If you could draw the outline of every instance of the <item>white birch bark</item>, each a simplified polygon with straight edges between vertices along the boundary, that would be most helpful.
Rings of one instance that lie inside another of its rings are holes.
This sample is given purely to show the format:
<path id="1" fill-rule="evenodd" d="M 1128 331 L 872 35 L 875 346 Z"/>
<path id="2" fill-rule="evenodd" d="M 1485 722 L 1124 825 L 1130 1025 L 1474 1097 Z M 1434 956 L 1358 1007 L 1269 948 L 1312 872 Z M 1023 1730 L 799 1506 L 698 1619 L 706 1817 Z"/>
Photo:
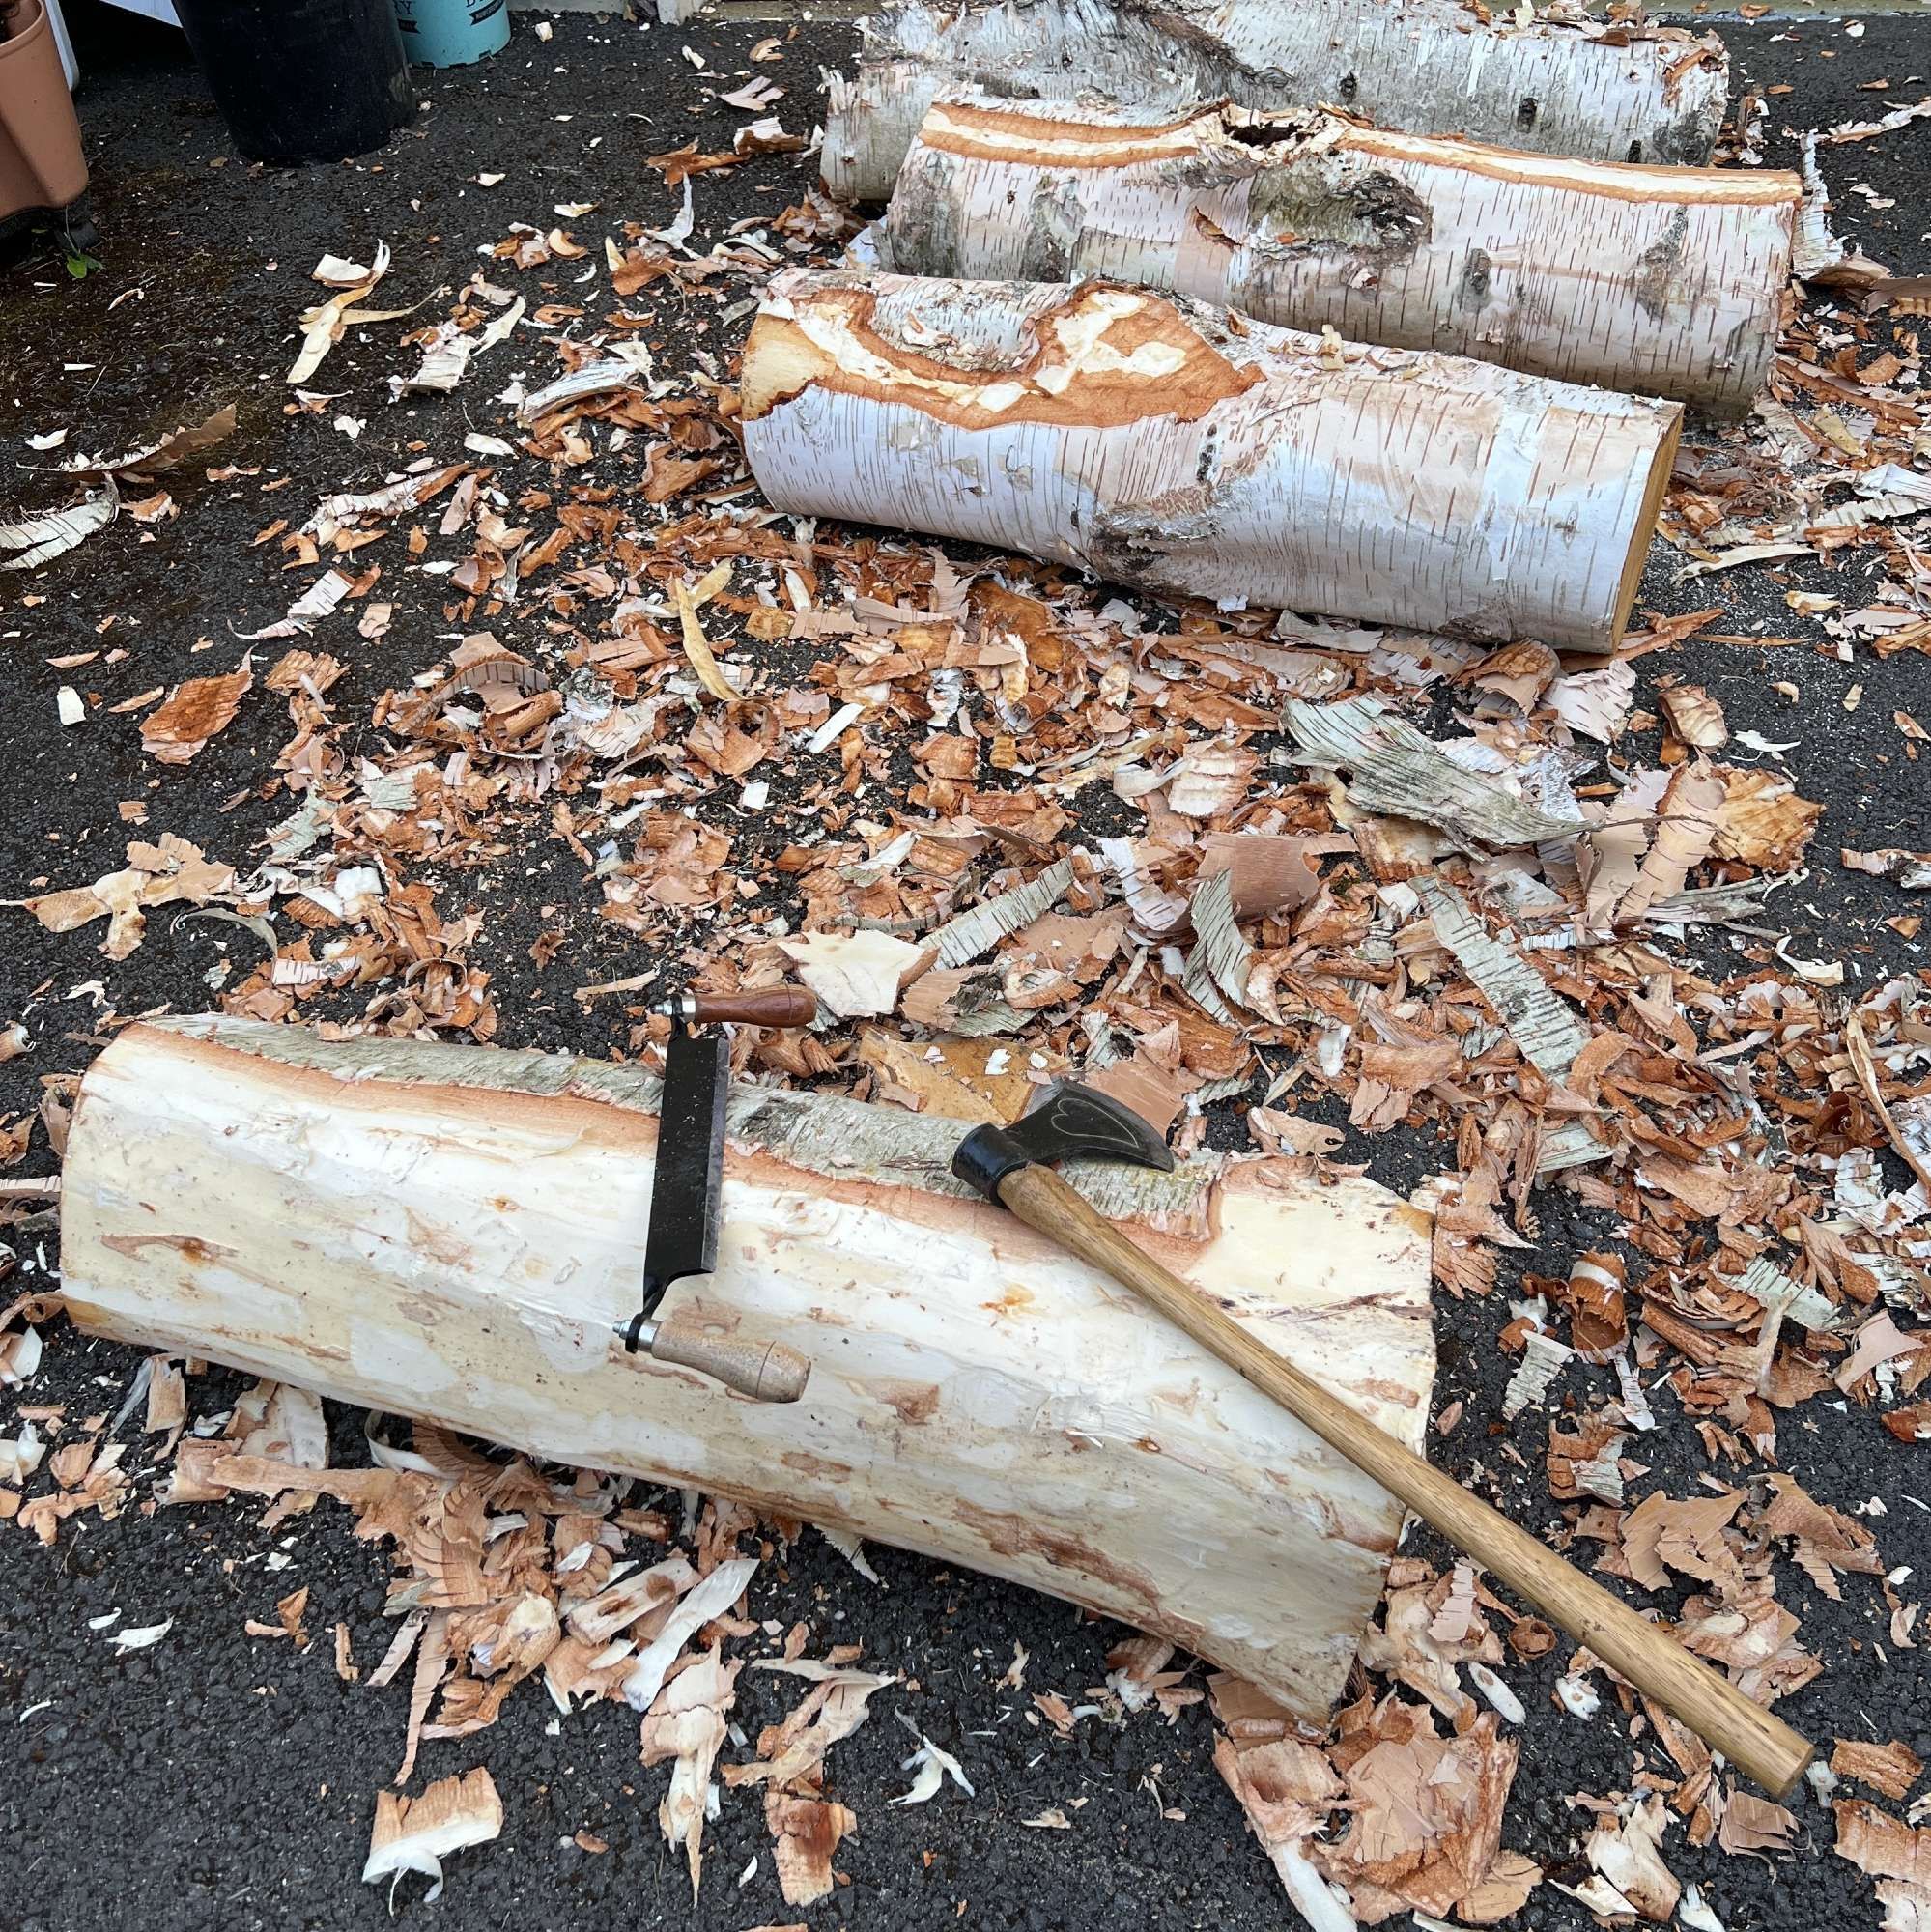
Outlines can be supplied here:
<path id="1" fill-rule="evenodd" d="M 1536 375 L 1674 398 L 1736 416 L 1748 409 L 1773 360 L 1803 186 L 1796 173 L 1586 162 L 1373 128 L 1318 110 L 1274 118 L 1214 104 L 1160 123 L 1133 111 L 1001 99 L 982 94 L 934 103 L 902 168 L 878 238 L 881 265 L 899 273 L 1058 281 L 1096 276 L 1176 291 L 1290 327 L 1336 330 L 1348 339 L 1467 355 Z"/>
<path id="2" fill-rule="evenodd" d="M 687 1372 L 621 1354 L 611 1329 L 636 1307 L 650 1196 L 658 1083 L 636 1068 L 554 1056 L 372 1038 L 328 1043 L 301 1031 L 212 1017 L 127 1029 L 86 1074 L 70 1134 L 63 1224 L 63 1281 L 71 1313 L 89 1331 L 173 1349 L 488 1436 L 542 1456 L 736 1496 L 758 1507 L 952 1560 L 1052 1592 L 1185 1645 L 1317 1719 L 1341 1689 L 1401 1522 L 1400 1507 L 1292 1419 L 1128 1293 L 951 1180 L 947 1161 L 963 1124 L 830 1098 L 745 1087 L 731 1092 L 718 1272 L 673 1287 L 667 1317 L 699 1313 L 803 1350 L 815 1364 L 800 1404 L 760 1406 Z M 1425 1217 L 1364 1179 L 1315 1187 L 1265 1162 L 1205 1162 L 1169 1176 L 1084 1165 L 1071 1178 L 1261 1335 L 1411 1446 L 1423 1445 L 1433 1370 Z"/>
<path id="3" fill-rule="evenodd" d="M 915 529 L 1026 553 L 1171 594 L 1602 651 L 1619 639 L 1637 583 L 1681 418 L 1678 406 L 1531 378 L 1466 359 L 1351 345 L 1236 319 L 1201 304 L 1094 281 L 1077 287 L 935 280 L 796 270 L 773 277 L 746 348 L 740 390 L 744 442 L 760 488 L 779 509 Z"/>
<path id="4" fill-rule="evenodd" d="M 1491 141 L 1525 150 L 1610 161 L 1707 164 L 1728 101 L 1727 59 L 1716 36 L 1604 24 L 1545 7 L 1523 25 L 1499 6 L 1488 27 L 1460 0 L 1024 0 L 957 9 L 914 3 L 888 10 L 868 22 L 855 82 L 833 75 L 821 166 L 831 191 L 848 200 L 883 201 L 925 111 L 939 95 L 976 85 L 1011 98 L 1068 99 L 1086 95 L 1176 114 L 1219 98 L 1269 111 L 1340 105 L 1382 127 Z"/>

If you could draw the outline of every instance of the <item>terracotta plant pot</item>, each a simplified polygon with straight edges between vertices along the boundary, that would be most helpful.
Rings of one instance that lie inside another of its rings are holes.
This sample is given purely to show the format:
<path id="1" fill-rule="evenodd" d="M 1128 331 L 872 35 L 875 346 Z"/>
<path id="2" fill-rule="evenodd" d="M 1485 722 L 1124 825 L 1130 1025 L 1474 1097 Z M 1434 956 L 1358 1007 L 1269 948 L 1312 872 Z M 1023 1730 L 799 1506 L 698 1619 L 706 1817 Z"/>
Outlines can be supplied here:
<path id="1" fill-rule="evenodd" d="M 89 185 L 80 129 L 62 68 L 59 51 L 43 0 L 21 0 L 14 14 L 12 36 L 0 40 L 0 220 L 27 210 L 58 211 L 76 201 Z"/>

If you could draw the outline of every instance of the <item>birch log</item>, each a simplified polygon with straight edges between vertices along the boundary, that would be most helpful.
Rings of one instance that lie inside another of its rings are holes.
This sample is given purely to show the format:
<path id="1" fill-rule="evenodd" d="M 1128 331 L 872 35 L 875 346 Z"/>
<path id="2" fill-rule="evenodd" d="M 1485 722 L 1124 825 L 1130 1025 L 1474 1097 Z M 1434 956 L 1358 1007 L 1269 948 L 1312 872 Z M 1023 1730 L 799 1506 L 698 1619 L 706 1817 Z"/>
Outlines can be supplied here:
<path id="1" fill-rule="evenodd" d="M 773 277 L 746 347 L 740 388 L 743 436 L 754 475 L 775 507 L 943 534 L 1063 562 L 1162 592 L 1582 649 L 1610 649 L 1622 635 L 1678 433 L 1679 407 L 1523 376 L 1471 360 L 1353 345 L 1242 321 L 1202 304 L 1094 281 L 1070 289 L 1030 283 L 956 282 L 792 269 Z"/>
<path id="2" fill-rule="evenodd" d="M 1351 340 L 1463 355 L 1537 375 L 1675 398 L 1735 416 L 1748 410 L 1774 355 L 1803 185 L 1796 173 L 1582 162 L 1448 139 L 1377 130 L 1323 111 L 1271 117 L 1215 104 L 1159 123 L 1140 112 L 999 99 L 983 94 L 934 103 L 901 170 L 877 240 L 882 266 L 906 274 L 1062 281 L 1095 275 L 1175 291 L 1293 328 L 1332 327 Z"/>
<path id="3" fill-rule="evenodd" d="M 667 1317 L 697 1313 L 802 1350 L 815 1364 L 801 1403 L 768 1407 L 616 1348 L 611 1327 L 635 1309 L 649 1206 L 658 1084 L 636 1068 L 548 1055 L 382 1039 L 326 1042 L 302 1031 L 211 1017 L 130 1027 L 94 1063 L 81 1087 L 68 1145 L 62 1259 L 68 1309 L 88 1331 L 185 1351 L 485 1435 L 548 1458 L 714 1492 L 1036 1586 L 1181 1643 L 1319 1720 L 1341 1689 L 1401 1523 L 1399 1505 L 1236 1376 L 1105 1278 L 951 1181 L 946 1162 L 965 1125 L 827 1097 L 740 1087 L 731 1092 L 718 1273 L 674 1287 Z M 1411 1446 L 1422 1446 L 1433 1373 L 1426 1217 L 1364 1179 L 1320 1188 L 1253 1161 L 1193 1163 L 1171 1177 L 1091 1166 L 1072 1175 L 1089 1198 L 1235 1310 L 1246 1325 Z"/>
<path id="4" fill-rule="evenodd" d="M 1382 127 L 1491 141 L 1530 151 L 1629 162 L 1707 164 L 1728 102 L 1727 56 L 1716 36 L 1551 17 L 1562 8 L 1543 8 L 1519 26 L 1499 7 L 1487 27 L 1462 0 L 1035 0 L 955 9 L 914 1 L 868 21 L 855 83 L 833 75 L 821 165 L 827 186 L 845 200 L 883 201 L 931 101 L 961 87 L 982 87 L 1008 98 L 1071 99 L 1084 94 L 1171 114 L 1223 98 L 1267 112 L 1340 105 Z"/>

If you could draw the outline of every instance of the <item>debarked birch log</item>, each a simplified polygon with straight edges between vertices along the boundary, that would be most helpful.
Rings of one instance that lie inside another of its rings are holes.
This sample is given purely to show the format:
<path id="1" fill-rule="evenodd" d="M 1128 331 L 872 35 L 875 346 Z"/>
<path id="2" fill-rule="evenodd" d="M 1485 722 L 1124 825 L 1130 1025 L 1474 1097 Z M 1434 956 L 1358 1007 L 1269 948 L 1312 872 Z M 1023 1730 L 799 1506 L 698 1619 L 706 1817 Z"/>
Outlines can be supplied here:
<path id="1" fill-rule="evenodd" d="M 1679 406 L 1532 378 L 1467 359 L 1355 345 L 1248 322 L 1202 304 L 1095 281 L 1073 288 L 789 270 L 772 278 L 747 345 L 740 384 L 742 430 L 753 474 L 775 507 L 955 537 L 1066 563 L 1170 594 L 1584 649 L 1610 649 L 1623 633 L 1679 429 Z"/>
<path id="2" fill-rule="evenodd" d="M 1381 131 L 1321 110 L 1271 117 L 1215 104 L 1159 123 L 1139 112 L 995 99 L 984 94 L 934 103 L 909 154 L 877 238 L 881 266 L 900 273 L 1058 282 L 1093 275 L 1176 291 L 1290 327 L 1336 330 L 1348 339 L 1462 355 L 1546 377 L 1677 398 L 1734 415 L 1748 410 L 1773 360 L 1803 185 L 1794 172 L 1587 163 L 1449 139 Z"/>
<path id="3" fill-rule="evenodd" d="M 1014 0 L 1004 6 L 945 7 L 912 0 L 867 21 L 856 81 L 832 76 L 821 165 L 827 186 L 845 200 L 883 201 L 929 104 L 961 87 L 981 87 L 1006 97 L 1070 99 L 1083 95 L 1173 114 L 1220 98 L 1267 111 L 1339 105 L 1383 127 L 1492 141 L 1519 149 L 1604 160 L 1700 165 L 1708 162 L 1728 102 L 1727 58 L 1716 36 L 1588 20 L 1579 9 L 1526 9 L 1520 24 L 1500 7 L 1488 26 L 1461 0 Z"/>
<path id="4" fill-rule="evenodd" d="M 487 1436 L 544 1457 L 700 1489 L 1037 1586 L 1180 1643 L 1319 1719 L 1341 1690 L 1401 1522 L 1400 1506 L 1265 1397 L 1108 1279 L 951 1180 L 947 1161 L 966 1124 L 788 1091 L 732 1089 L 717 1273 L 674 1287 L 666 1318 L 696 1312 L 801 1350 L 815 1364 L 801 1403 L 769 1407 L 616 1348 L 611 1328 L 635 1308 L 650 1198 L 657 1082 L 637 1068 L 556 1056 L 375 1038 L 328 1042 L 299 1030 L 209 1017 L 128 1028 L 84 1078 L 67 1149 L 62 1261 L 68 1309 L 88 1331 L 181 1350 Z M 1227 1301 L 1246 1325 L 1410 1446 L 1422 1446 L 1433 1374 L 1426 1217 L 1365 1179 L 1314 1186 L 1270 1162 L 1207 1162 L 1165 1176 L 1090 1164 L 1067 1177 L 1173 1265 Z"/>

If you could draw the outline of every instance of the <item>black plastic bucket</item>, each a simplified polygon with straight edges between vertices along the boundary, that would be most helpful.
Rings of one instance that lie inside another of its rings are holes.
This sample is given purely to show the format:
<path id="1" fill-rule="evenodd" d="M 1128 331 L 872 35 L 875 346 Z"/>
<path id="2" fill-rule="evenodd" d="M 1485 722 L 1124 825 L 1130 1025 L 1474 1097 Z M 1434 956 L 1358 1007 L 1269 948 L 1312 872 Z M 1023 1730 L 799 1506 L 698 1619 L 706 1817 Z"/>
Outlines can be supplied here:
<path id="1" fill-rule="evenodd" d="M 174 0 L 175 10 L 238 150 L 250 160 L 288 166 L 343 159 L 383 146 L 416 112 L 404 46 L 391 0 Z"/>

